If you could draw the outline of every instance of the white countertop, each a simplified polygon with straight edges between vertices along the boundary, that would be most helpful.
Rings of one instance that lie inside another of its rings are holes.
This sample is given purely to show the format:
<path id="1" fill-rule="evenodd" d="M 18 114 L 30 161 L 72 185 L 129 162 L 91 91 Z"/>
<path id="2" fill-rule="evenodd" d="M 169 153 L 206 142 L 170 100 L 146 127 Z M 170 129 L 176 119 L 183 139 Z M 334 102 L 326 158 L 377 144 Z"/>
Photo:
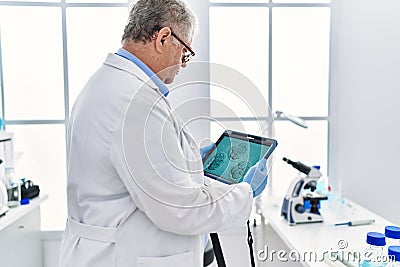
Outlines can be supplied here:
<path id="1" fill-rule="evenodd" d="M 363 207 L 349 200 L 333 204 L 327 201 L 323 203 L 320 211 L 324 218 L 324 222 L 320 223 L 310 223 L 291 226 L 280 216 L 282 199 L 278 200 L 273 198 L 267 198 L 265 202 L 263 213 L 266 219 L 276 233 L 277 233 L 290 249 L 299 252 L 301 256 L 305 253 L 311 254 L 315 252 L 318 260 L 304 261 L 299 261 L 305 266 L 322 266 L 326 265 L 337 266 L 344 266 L 333 257 L 333 262 L 328 260 L 322 261 L 327 258 L 328 253 L 336 251 L 343 255 L 346 252 L 358 252 L 362 253 L 366 247 L 366 236 L 367 232 L 377 232 L 384 233 L 385 226 L 394 224 Z M 375 223 L 369 225 L 355 226 L 334 226 L 331 224 L 353 220 L 364 220 L 367 219 L 375 219 Z"/>
<path id="2" fill-rule="evenodd" d="M 13 208 L 10 208 L 10 209 L 4 216 L 0 217 L 0 231 L 1 231 L 16 221 L 35 209 L 36 208 L 40 206 L 42 202 L 46 200 L 49 197 L 46 195 L 39 195 L 39 196 L 33 199 L 31 199 L 29 204 L 25 205 L 21 205 L 17 207 Z"/>

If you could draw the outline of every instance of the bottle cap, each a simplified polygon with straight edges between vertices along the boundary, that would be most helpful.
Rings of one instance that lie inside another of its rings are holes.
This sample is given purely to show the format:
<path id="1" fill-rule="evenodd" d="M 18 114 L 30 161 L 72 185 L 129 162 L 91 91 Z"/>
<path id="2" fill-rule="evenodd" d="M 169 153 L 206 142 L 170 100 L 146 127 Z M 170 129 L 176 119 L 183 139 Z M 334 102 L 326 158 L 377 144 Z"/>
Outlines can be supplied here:
<path id="1" fill-rule="evenodd" d="M 368 232 L 367 234 L 367 238 L 366 242 L 371 245 L 378 246 L 384 246 L 386 245 L 385 236 L 383 234 L 375 232 Z"/>
<path id="2" fill-rule="evenodd" d="M 385 229 L 385 236 L 389 238 L 398 239 L 400 239 L 400 227 L 394 226 L 386 226 Z"/>
<path id="3" fill-rule="evenodd" d="M 20 204 L 22 205 L 26 205 L 30 203 L 30 199 L 28 198 L 24 198 L 20 200 Z"/>
<path id="4" fill-rule="evenodd" d="M 318 170 L 320 170 L 320 166 L 318 165 L 313 165 L 312 167 Z"/>
<path id="5" fill-rule="evenodd" d="M 400 262 L 400 246 L 389 246 L 388 251 L 388 255 L 393 257 L 394 259 L 392 260 L 399 262 Z"/>

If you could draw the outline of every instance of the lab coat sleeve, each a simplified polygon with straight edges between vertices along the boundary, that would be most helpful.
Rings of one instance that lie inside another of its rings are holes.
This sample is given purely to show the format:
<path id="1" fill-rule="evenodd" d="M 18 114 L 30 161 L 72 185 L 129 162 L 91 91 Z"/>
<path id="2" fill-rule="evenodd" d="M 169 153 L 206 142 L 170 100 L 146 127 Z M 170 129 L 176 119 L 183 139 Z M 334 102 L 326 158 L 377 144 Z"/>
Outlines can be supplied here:
<path id="1" fill-rule="evenodd" d="M 231 185 L 215 182 L 208 186 L 193 182 L 193 177 L 204 179 L 200 156 L 197 160 L 188 157 L 186 152 L 195 149 L 198 154 L 198 147 L 192 147 L 184 142 L 177 121 L 168 106 L 159 94 L 149 89 L 138 91 L 127 108 L 122 120 L 117 124 L 111 147 L 111 160 L 135 203 L 157 227 L 162 230 L 179 234 L 189 235 L 221 231 L 235 227 L 244 226 L 250 214 L 252 205 L 252 191 L 250 186 L 246 183 Z"/>

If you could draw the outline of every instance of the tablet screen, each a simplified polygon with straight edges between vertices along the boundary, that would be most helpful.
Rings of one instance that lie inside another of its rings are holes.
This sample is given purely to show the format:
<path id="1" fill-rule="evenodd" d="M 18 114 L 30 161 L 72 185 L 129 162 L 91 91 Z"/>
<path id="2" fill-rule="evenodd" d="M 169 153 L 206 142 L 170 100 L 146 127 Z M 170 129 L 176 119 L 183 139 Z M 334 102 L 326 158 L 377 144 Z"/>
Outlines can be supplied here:
<path id="1" fill-rule="evenodd" d="M 216 148 L 213 150 L 206 156 L 203 164 L 205 175 L 215 179 L 217 179 L 227 183 L 237 183 L 242 181 L 244 176 L 250 167 L 257 163 L 261 158 L 271 153 L 276 144 L 275 140 L 252 136 L 241 133 L 224 132 L 224 133 L 216 143 Z"/>

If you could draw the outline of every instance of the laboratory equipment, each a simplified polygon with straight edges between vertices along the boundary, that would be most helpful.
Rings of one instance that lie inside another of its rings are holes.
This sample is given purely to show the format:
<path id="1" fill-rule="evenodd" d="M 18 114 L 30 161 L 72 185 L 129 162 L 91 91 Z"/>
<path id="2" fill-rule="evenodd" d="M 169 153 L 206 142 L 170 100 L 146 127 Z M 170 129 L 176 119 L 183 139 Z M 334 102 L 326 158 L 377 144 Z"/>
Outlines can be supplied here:
<path id="1" fill-rule="evenodd" d="M 383 267 L 387 265 L 385 254 L 383 249 L 386 244 L 385 237 L 383 234 L 375 232 L 368 232 L 366 242 L 368 246 L 363 254 L 362 252 L 362 261 L 358 263 L 360 267 Z"/>
<path id="2" fill-rule="evenodd" d="M 400 267 L 400 246 L 389 246 L 388 251 L 388 255 L 391 260 L 393 260 L 386 266 L 389 267 Z"/>
<path id="3" fill-rule="evenodd" d="M 31 180 L 25 178 L 21 178 L 23 179 L 20 179 L 21 185 L 21 200 L 25 198 L 30 199 L 32 199 L 36 197 L 40 194 L 40 190 L 39 186 L 34 184 Z"/>
<path id="4" fill-rule="evenodd" d="M 7 190 L 8 200 L 8 206 L 10 207 L 14 207 L 19 206 L 21 198 L 21 184 L 19 180 L 15 178 L 14 168 L 6 168 L 5 173 L 6 186 Z"/>
<path id="5" fill-rule="evenodd" d="M 386 226 L 385 229 L 385 234 L 386 238 L 387 246 L 400 246 L 400 227 L 394 226 Z"/>
<path id="6" fill-rule="evenodd" d="M 4 164 L 0 165 L 0 175 L 2 182 L 6 188 L 8 202 L 8 206 L 11 207 L 18 206 L 21 199 L 20 186 L 20 182 L 15 178 L 14 169 L 14 157 L 13 138 L 13 134 L 5 131 L 0 131 L 0 158 L 4 159 L 3 162 Z"/>
<path id="7" fill-rule="evenodd" d="M 7 192 L 6 183 L 5 169 L 11 165 L 13 161 L 13 144 L 12 142 L 13 134 L 4 131 L 0 131 L 0 216 L 4 215 L 9 209 L 8 206 L 8 196 Z"/>
<path id="8" fill-rule="evenodd" d="M 308 126 L 305 121 L 299 117 L 286 113 L 285 113 L 281 111 L 275 111 L 274 116 L 275 114 L 275 119 L 284 118 L 285 118 L 291 122 L 303 128 L 308 128 Z"/>
<path id="9" fill-rule="evenodd" d="M 0 183 L 0 216 L 2 216 L 9 210 L 8 205 L 8 200 L 7 191 L 5 186 L 1 180 Z"/>
<path id="10" fill-rule="evenodd" d="M 367 220 L 358 220 L 350 221 L 339 223 L 335 223 L 334 226 L 338 226 L 345 225 L 351 226 L 368 225 L 373 223 L 376 221 L 373 219 L 369 219 Z"/>
<path id="11" fill-rule="evenodd" d="M 306 177 L 297 177 L 291 182 L 281 208 L 281 216 L 291 225 L 295 225 L 301 223 L 306 223 L 323 222 L 323 217 L 319 211 L 320 205 L 320 201 L 329 199 L 326 195 L 316 192 L 317 182 L 323 174 L 316 168 L 307 166 L 300 162 L 294 162 L 284 157 L 283 160 L 302 173 L 306 174 Z"/>
<path id="12" fill-rule="evenodd" d="M 4 131 L 0 131 L 0 158 L 4 164 L 0 164 L 0 178 L 4 185 L 6 185 L 5 174 L 5 169 L 8 168 L 13 167 L 13 162 L 14 164 L 13 157 L 14 157 L 13 152 L 13 134 Z"/>

